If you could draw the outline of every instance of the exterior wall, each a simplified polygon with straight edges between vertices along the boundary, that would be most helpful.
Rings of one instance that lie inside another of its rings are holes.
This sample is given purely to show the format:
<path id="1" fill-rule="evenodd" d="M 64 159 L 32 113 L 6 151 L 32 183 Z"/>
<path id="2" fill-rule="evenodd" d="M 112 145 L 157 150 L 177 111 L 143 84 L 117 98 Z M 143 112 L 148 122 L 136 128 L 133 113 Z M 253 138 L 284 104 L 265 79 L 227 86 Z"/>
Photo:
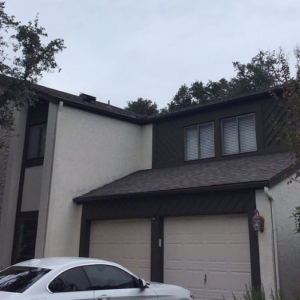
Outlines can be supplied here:
<path id="1" fill-rule="evenodd" d="M 276 212 L 277 236 L 280 282 L 280 288 L 288 299 L 293 299 L 293 293 L 297 291 L 299 296 L 300 290 L 300 276 L 299 278 L 300 270 L 300 235 L 293 232 L 295 225 L 293 218 L 290 218 L 295 207 L 300 205 L 300 184 L 295 182 L 288 185 L 286 179 L 270 189 L 270 190 L 272 197 L 274 200 Z"/>
<path id="2" fill-rule="evenodd" d="M 37 167 L 26 168 L 25 173 L 24 183 L 23 190 L 22 199 L 21 212 L 32 211 L 38 211 L 39 209 L 40 198 L 41 190 L 42 179 L 43 167 L 41 166 L 35 166 Z"/>
<path id="3" fill-rule="evenodd" d="M 1 214 L 3 198 L 4 194 L 4 190 L 6 175 L 7 165 L 9 153 L 9 152 L 10 132 L 4 130 L 0 132 L 0 228 L 1 226 Z"/>
<path id="4" fill-rule="evenodd" d="M 270 299 L 271 292 L 276 290 L 276 281 L 274 259 L 275 259 L 274 248 L 274 243 L 272 233 L 272 218 L 271 207 L 270 202 L 267 196 L 263 190 L 256 190 L 256 207 L 260 214 L 265 220 L 265 228 L 263 233 L 260 232 L 258 233 L 259 245 L 260 269 L 261 273 L 261 282 L 266 294 L 266 299 Z"/>
<path id="5" fill-rule="evenodd" d="M 81 216 L 81 206 L 74 204 L 73 199 L 90 191 L 146 167 L 150 167 L 152 147 L 151 130 L 149 126 L 143 128 L 140 126 L 64 106 L 58 113 L 52 175 L 49 204 L 49 210 L 45 238 L 45 245 L 44 256 L 60 256 L 64 255 L 73 256 L 78 256 Z M 142 151 L 146 149 L 149 157 L 143 156 Z"/>
<path id="6" fill-rule="evenodd" d="M 278 139 L 278 130 L 271 121 L 278 120 L 280 125 L 284 120 L 284 111 L 275 100 L 269 97 L 264 98 L 254 98 L 233 104 L 225 103 L 223 107 L 208 109 L 198 112 L 193 110 L 187 115 L 172 117 L 172 115 L 168 118 L 156 121 L 153 128 L 154 135 L 153 168 L 165 167 L 182 165 L 188 163 L 199 163 L 207 161 L 218 160 L 253 155 L 277 152 L 285 149 Z M 228 156 L 223 156 L 222 151 L 222 142 L 221 121 L 222 119 L 251 113 L 255 113 L 257 147 L 257 151 L 246 153 L 236 154 Z M 215 158 L 202 159 L 186 162 L 184 160 L 184 128 L 190 126 L 201 124 L 207 122 L 214 122 L 215 154 Z"/>
<path id="7" fill-rule="evenodd" d="M 5 188 L 4 186 L 3 201 L 1 215 L 0 240 L 0 268 L 10 265 L 10 262 L 13 244 L 15 221 L 20 177 L 25 134 L 27 112 L 24 110 L 15 113 L 14 128 L 17 128 L 12 134 L 10 141 L 6 173 Z"/>
<path id="8" fill-rule="evenodd" d="M 151 169 L 152 167 L 152 152 L 153 132 L 153 125 L 151 124 L 149 125 L 144 125 L 142 128 L 142 134 L 141 153 L 142 157 L 141 158 L 141 169 Z"/>
<path id="9" fill-rule="evenodd" d="M 49 105 L 47 127 L 46 144 L 43 165 L 43 172 L 41 186 L 41 192 L 39 208 L 39 214 L 37 234 L 35 254 L 35 257 L 44 257 L 44 251 L 46 230 L 48 215 L 48 211 L 50 195 L 50 190 L 52 174 L 55 142 L 56 133 L 57 117 L 59 112 L 62 108 L 62 103 L 58 105 L 49 102 Z"/>

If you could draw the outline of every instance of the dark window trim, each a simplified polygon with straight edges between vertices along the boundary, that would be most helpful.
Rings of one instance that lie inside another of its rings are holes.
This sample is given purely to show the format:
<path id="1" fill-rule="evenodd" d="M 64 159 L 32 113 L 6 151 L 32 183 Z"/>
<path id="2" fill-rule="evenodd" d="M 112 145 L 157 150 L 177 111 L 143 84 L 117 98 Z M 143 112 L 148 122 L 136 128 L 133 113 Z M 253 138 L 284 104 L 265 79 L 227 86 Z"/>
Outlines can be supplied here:
<path id="1" fill-rule="evenodd" d="M 201 123 L 194 125 L 184 127 L 184 161 L 187 162 L 202 160 L 211 159 L 216 157 L 215 142 L 215 122 L 213 119 L 212 121 Z M 201 158 L 200 155 L 201 155 L 200 150 L 200 142 L 201 144 L 200 135 L 200 127 L 208 124 L 212 124 L 213 126 L 213 137 L 214 155 L 210 157 Z M 187 159 L 187 142 L 186 131 L 191 128 L 197 128 L 197 138 L 198 154 L 198 158 L 196 159 Z"/>
<path id="2" fill-rule="evenodd" d="M 43 155 L 38 156 L 30 158 L 28 158 L 28 150 L 30 142 L 30 134 L 31 128 L 38 126 L 44 125 L 45 123 L 46 127 L 46 137 L 47 135 L 47 127 L 48 123 L 47 121 L 43 121 L 43 122 L 36 123 L 34 124 L 30 124 L 28 127 L 28 140 L 27 147 L 25 153 L 26 151 L 26 160 L 29 165 L 31 161 L 34 166 L 40 165 L 40 161 L 44 159 L 45 152 Z M 41 146 L 42 136 L 43 135 L 39 134 L 38 141 L 38 148 L 40 149 Z"/>
<path id="3" fill-rule="evenodd" d="M 27 167 L 43 165 L 43 159 L 44 158 L 32 161 L 27 161 L 27 154 L 29 138 L 29 130 L 30 126 L 48 122 L 48 113 L 49 103 L 44 103 L 47 107 L 47 114 L 42 118 L 36 118 L 32 116 L 29 109 L 27 113 L 26 121 L 25 136 L 23 146 L 22 161 L 20 175 L 18 193 L 17 204 L 15 216 L 14 229 L 14 233 L 12 249 L 11 254 L 11 262 L 12 264 L 16 256 L 18 226 L 20 222 L 21 212 L 22 199 L 24 182 L 25 176 L 25 171 Z M 29 164 L 32 162 L 32 165 Z"/>
<path id="4" fill-rule="evenodd" d="M 21 227 L 20 225 L 22 221 L 27 220 L 32 220 L 36 219 L 38 222 L 38 218 L 39 212 L 37 211 L 30 211 L 22 212 L 20 211 L 17 217 L 15 225 L 14 238 L 14 242 L 12 254 L 11 263 L 14 264 L 16 260 L 18 255 L 17 251 L 19 250 L 18 247 L 20 240 Z"/>
<path id="5" fill-rule="evenodd" d="M 256 120 L 256 116 L 254 112 L 253 113 L 249 113 L 232 117 L 220 119 L 221 131 L 221 139 L 222 155 L 223 157 L 227 157 L 233 155 L 248 153 L 256 152 L 258 151 L 257 140 Z M 247 151 L 241 151 L 240 141 L 239 126 L 239 119 L 251 115 L 255 116 L 254 117 L 254 122 L 255 138 L 256 143 L 255 144 L 256 148 L 255 150 Z M 238 144 L 239 152 L 236 153 L 224 154 L 224 136 L 223 125 L 223 121 L 230 120 L 230 119 L 234 119 L 236 120 L 237 128 L 238 140 Z"/>

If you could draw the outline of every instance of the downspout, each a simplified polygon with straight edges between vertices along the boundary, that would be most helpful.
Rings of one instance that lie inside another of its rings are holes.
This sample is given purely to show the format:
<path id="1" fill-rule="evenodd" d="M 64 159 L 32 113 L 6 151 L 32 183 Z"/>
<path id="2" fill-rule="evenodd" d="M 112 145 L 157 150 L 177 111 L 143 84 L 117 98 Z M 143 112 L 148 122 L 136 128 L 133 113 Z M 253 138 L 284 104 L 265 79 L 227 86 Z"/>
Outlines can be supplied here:
<path id="1" fill-rule="evenodd" d="M 273 247 L 274 255 L 275 275 L 276 293 L 275 294 L 279 291 L 280 284 L 279 275 L 279 270 L 278 255 L 278 251 L 277 232 L 276 222 L 275 203 L 274 198 L 270 192 L 269 188 L 268 187 L 264 187 L 264 191 L 267 196 L 269 201 L 270 201 L 271 212 L 272 232 Z"/>
<path id="2" fill-rule="evenodd" d="M 43 244 L 43 253 L 42 257 L 45 257 L 46 247 L 47 233 L 48 223 L 49 209 L 51 196 L 52 186 L 53 168 L 54 161 L 55 155 L 56 144 L 57 136 L 57 132 L 59 113 L 62 111 L 63 107 L 63 101 L 60 101 L 58 105 L 58 109 L 57 109 L 55 125 L 54 132 L 53 151 L 51 165 L 50 178 L 49 189 L 49 193 L 47 206 L 46 223 L 45 221 L 46 227 L 45 236 Z"/>

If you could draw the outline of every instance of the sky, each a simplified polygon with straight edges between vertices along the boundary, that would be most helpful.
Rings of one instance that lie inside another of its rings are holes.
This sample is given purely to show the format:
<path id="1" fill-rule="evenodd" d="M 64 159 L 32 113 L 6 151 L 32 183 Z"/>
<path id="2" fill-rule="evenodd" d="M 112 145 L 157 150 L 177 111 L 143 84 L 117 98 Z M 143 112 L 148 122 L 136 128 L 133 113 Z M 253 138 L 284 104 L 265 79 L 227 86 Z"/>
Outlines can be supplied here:
<path id="1" fill-rule="evenodd" d="M 232 65 L 233 60 L 246 63 L 261 50 L 272 51 L 282 47 L 289 56 L 291 65 L 293 62 L 293 49 L 300 41 L 297 33 L 300 28 L 300 0 L 254 0 L 248 1 L 240 0 L 77 0 L 6 0 L 6 13 L 14 16 L 23 23 L 34 20 L 39 13 L 39 24 L 46 28 L 50 40 L 57 38 L 64 38 L 66 49 L 56 57 L 62 72 L 45 74 L 39 84 L 73 94 L 85 93 L 97 97 L 97 101 L 106 103 L 109 99 L 111 104 L 120 107 L 126 106 L 127 101 L 133 101 L 140 97 L 146 98 L 156 102 L 160 108 L 165 107 L 183 83 L 189 85 L 197 80 L 207 83 L 208 80 L 230 79 L 235 74 Z"/>

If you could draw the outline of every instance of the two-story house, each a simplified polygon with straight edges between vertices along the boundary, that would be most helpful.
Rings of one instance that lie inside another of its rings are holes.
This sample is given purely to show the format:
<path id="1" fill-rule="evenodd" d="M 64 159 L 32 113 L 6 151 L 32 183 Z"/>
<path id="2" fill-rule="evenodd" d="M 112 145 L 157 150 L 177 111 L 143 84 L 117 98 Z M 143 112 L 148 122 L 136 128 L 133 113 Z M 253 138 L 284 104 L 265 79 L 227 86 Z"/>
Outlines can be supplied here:
<path id="1" fill-rule="evenodd" d="M 219 299 L 231 297 L 233 293 L 240 297 L 245 290 L 245 285 L 263 286 L 268 296 L 272 290 L 280 289 L 290 296 L 300 284 L 299 239 L 293 232 L 294 222 L 290 217 L 293 210 L 299 204 L 300 186 L 296 183 L 287 186 L 287 176 L 292 175 L 295 169 L 291 151 L 280 142 L 278 129 L 271 120 L 284 121 L 284 111 L 267 91 L 228 100 L 217 100 L 179 111 L 147 118 L 97 101 L 93 97 L 86 95 L 77 96 L 38 86 L 37 90 L 43 101 L 34 107 L 16 114 L 15 131 L 11 136 L 4 161 L 5 172 L 0 229 L 0 256 L 2 268 L 15 261 L 38 257 L 61 256 L 91 256 L 118 262 L 145 279 L 181 285 L 191 290 L 198 299 Z M 257 212 L 264 218 L 264 232 L 255 232 L 252 221 Z"/>

